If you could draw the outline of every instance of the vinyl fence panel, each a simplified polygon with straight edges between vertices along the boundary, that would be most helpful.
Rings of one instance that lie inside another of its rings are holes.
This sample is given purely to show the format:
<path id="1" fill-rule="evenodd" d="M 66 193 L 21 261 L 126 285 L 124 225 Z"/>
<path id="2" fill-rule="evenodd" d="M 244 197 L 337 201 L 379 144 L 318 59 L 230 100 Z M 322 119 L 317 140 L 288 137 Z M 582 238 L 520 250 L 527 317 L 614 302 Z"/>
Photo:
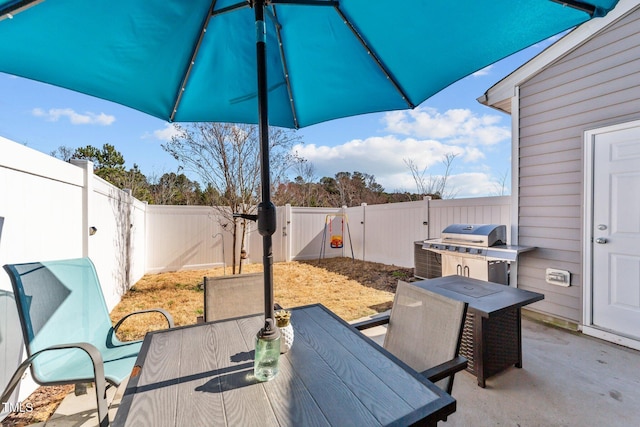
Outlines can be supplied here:
<path id="1" fill-rule="evenodd" d="M 183 269 L 193 269 L 210 268 L 216 265 L 222 265 L 222 251 L 216 237 L 217 233 L 222 233 L 230 244 L 232 235 L 219 224 L 213 208 L 201 206 L 169 206 L 149 205 L 148 209 L 146 238 L 147 256 L 147 273 L 155 273 L 165 271 L 175 271 Z"/>
<path id="2" fill-rule="evenodd" d="M 351 228 L 354 247 L 361 248 L 358 252 L 360 259 L 405 267 L 413 267 L 413 243 L 418 240 L 427 239 L 428 201 L 422 201 L 377 205 L 366 205 L 346 209 L 355 222 L 360 218 L 360 223 Z"/>
<path id="3" fill-rule="evenodd" d="M 299 260 L 318 259 L 323 243 L 323 236 L 325 233 L 325 224 L 328 216 L 334 215 L 343 213 L 341 209 L 329 208 L 291 208 L 291 223 L 289 227 L 290 245 L 290 249 L 293 260 Z M 324 244 L 327 257 L 338 256 L 342 256 L 342 251 L 338 254 L 328 251 L 329 242 L 326 238 Z"/>
<path id="4" fill-rule="evenodd" d="M 455 199 L 437 200 L 431 200 L 429 203 L 429 238 L 439 238 L 443 229 L 450 224 L 462 223 L 475 224 L 503 224 L 507 226 L 507 240 L 511 243 L 510 196 L 496 197 Z"/>

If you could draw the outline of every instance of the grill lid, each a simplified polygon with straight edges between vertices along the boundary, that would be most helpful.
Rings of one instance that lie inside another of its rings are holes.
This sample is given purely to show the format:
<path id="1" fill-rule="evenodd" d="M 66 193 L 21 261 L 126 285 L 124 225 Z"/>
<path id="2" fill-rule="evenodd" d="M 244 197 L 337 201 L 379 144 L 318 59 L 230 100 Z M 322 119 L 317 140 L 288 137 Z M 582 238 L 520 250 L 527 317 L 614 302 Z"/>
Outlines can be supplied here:
<path id="1" fill-rule="evenodd" d="M 441 234 L 441 239 L 443 243 L 467 245 L 469 246 L 490 247 L 496 245 L 501 245 L 506 244 L 506 226 L 495 224 L 451 224 L 444 229 Z"/>

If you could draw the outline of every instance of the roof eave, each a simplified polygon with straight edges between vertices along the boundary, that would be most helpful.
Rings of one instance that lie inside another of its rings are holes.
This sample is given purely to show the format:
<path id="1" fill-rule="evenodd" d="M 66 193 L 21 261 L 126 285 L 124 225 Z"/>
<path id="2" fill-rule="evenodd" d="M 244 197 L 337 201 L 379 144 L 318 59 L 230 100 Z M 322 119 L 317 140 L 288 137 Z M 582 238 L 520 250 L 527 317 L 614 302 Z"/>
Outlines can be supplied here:
<path id="1" fill-rule="evenodd" d="M 584 23 L 567 34 L 558 41 L 502 79 L 491 87 L 481 96 L 477 98 L 478 103 L 497 109 L 511 115 L 511 99 L 515 94 L 515 88 L 591 38 L 600 31 L 640 5 L 640 0 L 620 0 L 614 9 L 604 17 L 593 19 Z"/>

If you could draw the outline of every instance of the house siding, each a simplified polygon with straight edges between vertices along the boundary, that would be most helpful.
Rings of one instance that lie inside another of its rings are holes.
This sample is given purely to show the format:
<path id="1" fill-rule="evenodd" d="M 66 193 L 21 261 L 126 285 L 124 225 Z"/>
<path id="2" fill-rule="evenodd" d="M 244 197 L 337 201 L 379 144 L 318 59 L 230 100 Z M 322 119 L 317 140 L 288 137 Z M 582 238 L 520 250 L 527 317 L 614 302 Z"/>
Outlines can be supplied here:
<path id="1" fill-rule="evenodd" d="M 578 323 L 582 321 L 583 301 L 582 253 L 584 244 L 583 239 L 583 159 L 584 131 L 614 124 L 640 119 L 640 9 L 637 8 L 520 85 L 519 114 L 519 184 L 518 222 L 519 244 L 538 247 L 536 251 L 524 254 L 519 260 L 518 283 L 520 288 L 545 293 L 545 299 L 533 305 L 534 309 L 550 315 Z M 571 286 L 566 288 L 548 284 L 544 281 L 546 267 L 571 271 Z"/>

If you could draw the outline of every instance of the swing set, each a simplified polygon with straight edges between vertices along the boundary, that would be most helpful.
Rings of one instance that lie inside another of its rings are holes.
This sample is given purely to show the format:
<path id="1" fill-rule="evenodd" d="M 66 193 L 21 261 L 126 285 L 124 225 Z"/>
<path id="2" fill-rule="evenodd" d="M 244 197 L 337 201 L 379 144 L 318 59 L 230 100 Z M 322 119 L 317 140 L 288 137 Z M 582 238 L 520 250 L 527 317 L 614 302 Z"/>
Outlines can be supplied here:
<path id="1" fill-rule="evenodd" d="M 325 257 L 326 253 L 326 246 L 327 236 L 330 236 L 330 242 L 329 246 L 334 249 L 342 249 L 344 245 L 344 239 L 345 223 L 348 235 L 352 259 L 355 259 L 353 249 L 349 226 L 347 214 L 330 214 L 325 216 L 325 225 L 323 233 L 322 243 L 320 251 L 319 260 Z M 340 230 L 336 230 L 336 235 L 333 231 L 333 220 L 339 217 L 341 220 L 341 225 Z"/>

